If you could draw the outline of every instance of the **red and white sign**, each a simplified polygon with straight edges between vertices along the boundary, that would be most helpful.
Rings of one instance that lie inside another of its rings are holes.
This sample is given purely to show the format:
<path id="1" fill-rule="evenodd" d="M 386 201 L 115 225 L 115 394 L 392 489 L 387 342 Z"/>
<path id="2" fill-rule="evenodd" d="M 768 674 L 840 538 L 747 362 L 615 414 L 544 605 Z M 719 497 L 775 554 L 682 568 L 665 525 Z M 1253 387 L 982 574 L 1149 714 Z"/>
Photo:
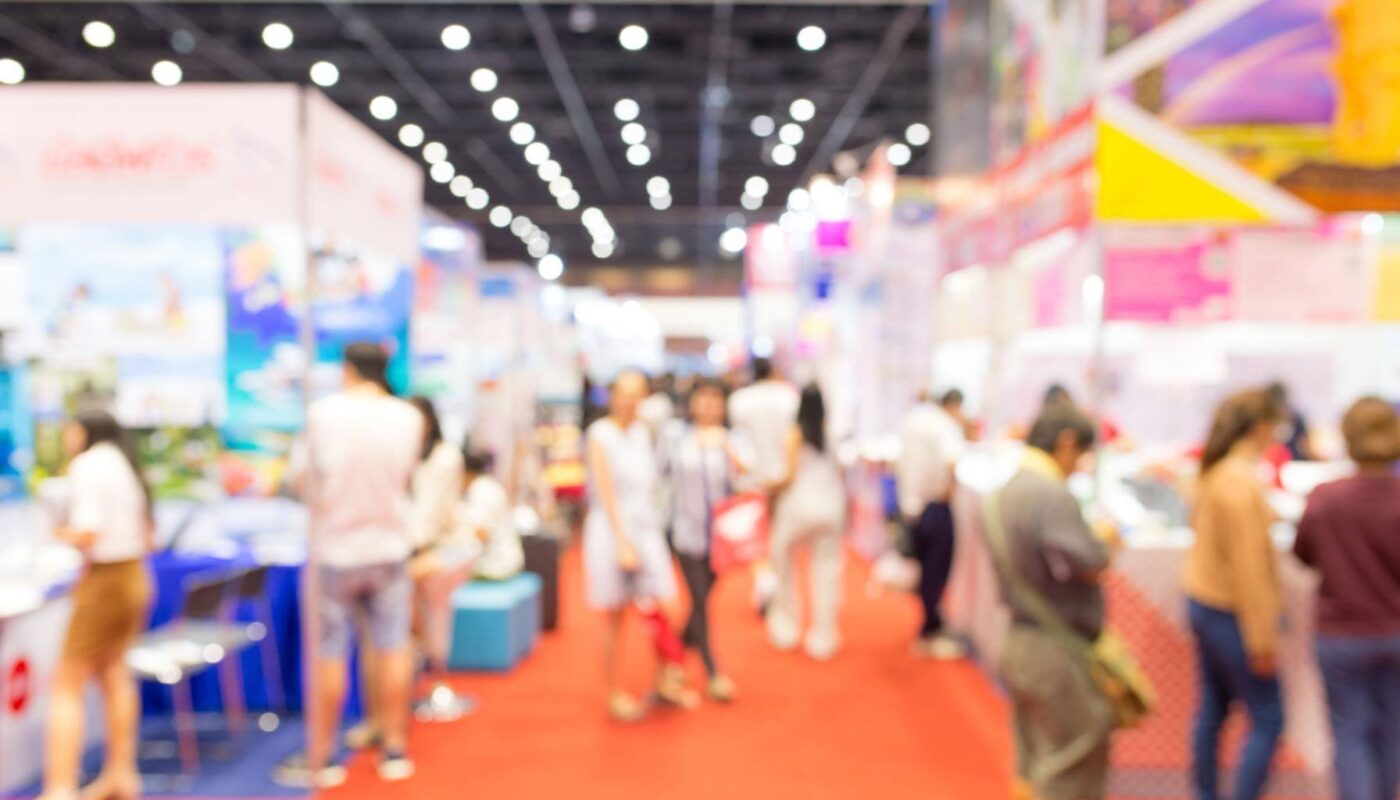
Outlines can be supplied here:
<path id="1" fill-rule="evenodd" d="M 9 714 L 16 715 L 23 713 L 27 706 L 33 691 L 32 680 L 32 671 L 29 660 L 23 656 L 14 661 L 6 671 L 4 685 L 4 703 L 5 709 Z"/>
<path id="2" fill-rule="evenodd" d="M 295 219 L 296 142 L 298 89 L 292 86 L 242 85 L 160 87 L 128 84 L 37 84 L 7 88 L 0 96 L 0 222 L 62 221 L 69 222 L 201 222 L 247 225 Z"/>

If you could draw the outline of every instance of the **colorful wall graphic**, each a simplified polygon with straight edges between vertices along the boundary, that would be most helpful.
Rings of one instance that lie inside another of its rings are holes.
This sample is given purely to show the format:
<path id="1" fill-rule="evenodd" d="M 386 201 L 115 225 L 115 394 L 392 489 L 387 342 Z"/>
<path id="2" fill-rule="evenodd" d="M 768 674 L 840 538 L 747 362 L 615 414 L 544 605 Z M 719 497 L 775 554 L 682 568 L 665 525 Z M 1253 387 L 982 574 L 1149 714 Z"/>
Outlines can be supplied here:
<path id="1" fill-rule="evenodd" d="M 25 477 L 33 460 L 33 425 L 28 406 L 28 392 L 25 367 L 18 365 L 0 365 L 0 501 L 22 496 L 25 492 Z"/>

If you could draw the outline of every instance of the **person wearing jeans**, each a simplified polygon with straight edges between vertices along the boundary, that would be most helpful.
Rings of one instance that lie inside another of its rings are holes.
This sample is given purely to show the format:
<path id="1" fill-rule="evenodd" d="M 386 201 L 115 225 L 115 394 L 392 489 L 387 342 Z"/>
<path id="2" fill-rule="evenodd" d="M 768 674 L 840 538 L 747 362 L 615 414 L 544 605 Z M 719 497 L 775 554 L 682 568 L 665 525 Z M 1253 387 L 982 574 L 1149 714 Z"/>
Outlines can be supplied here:
<path id="1" fill-rule="evenodd" d="M 1183 582 L 1189 605 L 1189 617 L 1198 652 L 1200 700 L 1193 736 L 1193 778 L 1197 800 L 1219 799 L 1219 738 L 1232 704 L 1242 703 L 1248 712 L 1251 726 L 1236 776 L 1233 796 L 1238 800 L 1261 798 L 1285 723 L 1277 671 L 1277 643 L 1282 604 L 1275 552 L 1269 530 L 1274 518 L 1256 471 L 1265 451 L 1274 442 L 1281 412 L 1264 391 L 1246 391 L 1227 398 L 1216 412 L 1202 458 L 1200 485 L 1192 521 L 1196 537 L 1186 560 Z"/>
<path id="2" fill-rule="evenodd" d="M 1334 739 L 1334 769 L 1339 800 L 1394 800 L 1400 791 L 1400 479 L 1394 470 L 1400 459 L 1400 419 L 1386 401 L 1369 397 L 1356 402 L 1341 424 L 1348 451 L 1357 468 L 1355 476 L 1319 487 L 1310 498 L 1295 540 L 1295 554 L 1320 574 L 1315 647 L 1326 690 Z"/>

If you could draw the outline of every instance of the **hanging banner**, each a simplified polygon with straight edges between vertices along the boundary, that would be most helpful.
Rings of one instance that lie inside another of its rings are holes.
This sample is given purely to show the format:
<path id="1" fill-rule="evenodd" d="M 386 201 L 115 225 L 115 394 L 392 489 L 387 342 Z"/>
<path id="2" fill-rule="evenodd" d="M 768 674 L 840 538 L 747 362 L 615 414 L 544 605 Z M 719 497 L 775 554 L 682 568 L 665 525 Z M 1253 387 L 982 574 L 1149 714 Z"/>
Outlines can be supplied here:
<path id="1" fill-rule="evenodd" d="M 1227 242 L 1208 230 L 1105 227 L 1104 233 L 1105 320 L 1114 321 L 1199 323 L 1226 320 L 1230 314 L 1231 286 Z"/>
<path id="2" fill-rule="evenodd" d="M 1359 322 L 1369 317 L 1371 268 L 1358 225 L 1338 222 L 1312 229 L 1284 229 L 1238 230 L 1232 237 L 1230 260 L 1231 281 L 1234 289 L 1234 313 L 1238 319 L 1289 322 Z"/>

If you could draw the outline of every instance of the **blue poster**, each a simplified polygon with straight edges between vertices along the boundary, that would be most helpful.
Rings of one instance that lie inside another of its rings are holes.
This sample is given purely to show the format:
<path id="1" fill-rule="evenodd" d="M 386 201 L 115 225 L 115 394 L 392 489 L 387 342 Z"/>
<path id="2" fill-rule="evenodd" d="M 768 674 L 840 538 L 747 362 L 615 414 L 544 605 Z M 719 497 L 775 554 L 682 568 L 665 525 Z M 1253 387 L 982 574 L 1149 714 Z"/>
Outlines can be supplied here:
<path id="1" fill-rule="evenodd" d="M 390 387 L 400 395 L 408 389 L 411 358 L 409 347 L 410 318 L 413 306 L 413 276 L 409 269 L 390 260 L 366 256 L 346 256 L 338 254 L 320 254 L 312 259 L 311 304 L 316 343 L 316 367 L 313 373 L 313 396 L 322 396 L 340 389 L 342 356 L 345 346 L 355 342 L 373 342 L 383 345 L 390 354 L 388 377 Z"/>
<path id="2" fill-rule="evenodd" d="M 28 405 L 28 392 L 25 367 L 18 365 L 0 365 L 0 501 L 16 498 L 25 495 L 25 477 L 33 460 L 33 424 Z"/>

